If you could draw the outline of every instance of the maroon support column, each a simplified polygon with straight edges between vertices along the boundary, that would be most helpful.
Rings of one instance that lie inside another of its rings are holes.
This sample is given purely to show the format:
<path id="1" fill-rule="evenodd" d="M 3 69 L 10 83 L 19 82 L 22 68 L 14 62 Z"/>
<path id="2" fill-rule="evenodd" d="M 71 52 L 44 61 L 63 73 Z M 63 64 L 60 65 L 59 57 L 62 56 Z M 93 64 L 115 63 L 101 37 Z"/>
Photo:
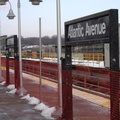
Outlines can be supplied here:
<path id="1" fill-rule="evenodd" d="M 15 63 L 14 67 L 15 77 L 15 88 L 18 89 L 20 88 L 20 76 L 19 72 L 20 74 L 19 69 L 19 61 L 18 60 L 14 60 L 14 65 Z"/>
<path id="2" fill-rule="evenodd" d="M 9 85 L 10 84 L 9 73 L 9 58 L 6 57 L 6 85 Z"/>
<path id="3" fill-rule="evenodd" d="M 70 70 L 63 70 L 62 73 L 63 78 L 62 76 L 62 83 L 63 81 L 62 86 L 63 86 L 62 89 L 62 93 L 63 95 L 62 94 L 63 102 L 63 112 L 62 119 L 65 120 L 73 120 L 73 109 L 72 94 L 72 78 L 71 74 L 72 76 L 72 71 Z"/>
<path id="4" fill-rule="evenodd" d="M 73 120 L 73 109 L 72 94 L 72 70 L 71 65 L 67 65 L 66 62 L 66 60 L 64 59 L 62 59 L 62 106 L 63 104 L 62 110 L 63 114 L 62 115 L 62 120 Z"/>

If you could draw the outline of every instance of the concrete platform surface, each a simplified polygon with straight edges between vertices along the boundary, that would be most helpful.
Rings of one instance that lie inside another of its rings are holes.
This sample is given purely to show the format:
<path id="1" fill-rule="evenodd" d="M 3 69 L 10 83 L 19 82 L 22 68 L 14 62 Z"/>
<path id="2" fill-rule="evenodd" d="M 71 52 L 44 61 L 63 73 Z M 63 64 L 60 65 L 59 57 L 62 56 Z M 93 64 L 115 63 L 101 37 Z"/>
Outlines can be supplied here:
<path id="1" fill-rule="evenodd" d="M 20 96 L 16 95 L 14 95 L 6 93 L 7 89 L 5 86 L 1 86 L 0 84 L 0 120 L 48 120 L 44 118 L 40 115 L 40 111 L 35 110 L 33 109 L 34 107 L 33 105 L 29 105 L 27 102 L 27 101 L 20 99 Z"/>

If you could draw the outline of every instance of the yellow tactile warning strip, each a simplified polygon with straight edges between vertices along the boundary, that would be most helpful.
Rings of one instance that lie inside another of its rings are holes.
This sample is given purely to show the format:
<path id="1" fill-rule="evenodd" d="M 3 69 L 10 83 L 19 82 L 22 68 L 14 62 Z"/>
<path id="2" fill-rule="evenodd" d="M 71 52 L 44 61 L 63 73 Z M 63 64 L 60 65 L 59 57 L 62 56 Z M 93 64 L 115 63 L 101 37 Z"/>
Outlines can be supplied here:
<path id="1" fill-rule="evenodd" d="M 96 95 L 82 91 L 78 90 L 73 88 L 73 95 L 80 97 L 94 103 L 107 108 L 110 108 L 110 100 L 106 98 L 98 96 L 99 95 Z"/>
<path id="2" fill-rule="evenodd" d="M 6 70 L 6 67 L 2 67 L 3 70 Z"/>
<path id="3" fill-rule="evenodd" d="M 73 95 L 74 95 L 87 100 L 94 103 L 107 108 L 110 108 L 110 100 L 106 98 L 96 95 L 82 91 L 77 89 L 73 88 Z M 56 89 L 58 88 L 57 83 L 50 81 L 49 80 L 41 79 L 41 83 L 52 87 Z M 29 78 L 34 81 L 39 82 L 40 80 L 40 78 L 29 74 L 23 73 L 23 75 L 25 78 Z M 5 67 L 2 67 L 2 69 L 5 69 Z M 13 72 L 13 70 L 11 70 L 9 71 Z"/>
<path id="4" fill-rule="evenodd" d="M 42 84 L 44 84 L 52 87 L 57 89 L 57 83 L 44 79 L 41 79 Z M 26 78 L 29 78 L 34 81 L 39 82 L 40 80 L 40 78 L 35 76 L 33 76 L 25 73 L 22 75 Z"/>

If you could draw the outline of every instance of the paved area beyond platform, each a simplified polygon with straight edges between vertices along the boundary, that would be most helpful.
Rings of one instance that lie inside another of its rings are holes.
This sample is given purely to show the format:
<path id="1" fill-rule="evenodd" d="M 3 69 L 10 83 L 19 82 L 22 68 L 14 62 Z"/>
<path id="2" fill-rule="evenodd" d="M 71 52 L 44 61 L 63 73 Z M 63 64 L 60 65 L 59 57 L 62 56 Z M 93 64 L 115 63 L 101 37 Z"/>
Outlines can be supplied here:
<path id="1" fill-rule="evenodd" d="M 1 86 L 0 84 L 0 120 L 48 120 L 44 118 L 40 115 L 40 111 L 35 110 L 33 109 L 34 107 L 33 105 L 29 105 L 27 102 L 27 101 L 20 99 L 20 96 L 16 95 L 14 95 L 6 93 L 7 90 L 8 92 L 8 90 L 5 86 Z"/>

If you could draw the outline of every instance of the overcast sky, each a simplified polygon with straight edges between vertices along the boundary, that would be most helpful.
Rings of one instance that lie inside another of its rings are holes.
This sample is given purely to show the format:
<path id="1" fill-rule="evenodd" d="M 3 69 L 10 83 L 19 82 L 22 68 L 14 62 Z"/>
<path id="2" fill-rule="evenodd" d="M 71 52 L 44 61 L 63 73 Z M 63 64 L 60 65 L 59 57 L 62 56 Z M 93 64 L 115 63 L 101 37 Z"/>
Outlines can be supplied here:
<path id="1" fill-rule="evenodd" d="M 21 2 L 21 33 L 23 37 L 38 37 L 39 35 L 39 18 L 41 18 L 42 22 L 42 36 L 48 35 L 49 36 L 55 35 L 57 34 L 56 25 L 56 0 L 43 0 L 43 2 L 38 6 L 33 6 L 29 0 L 20 0 Z M 89 15 L 103 11 L 110 9 L 119 9 L 119 15 L 120 13 L 120 0 L 60 0 L 61 2 L 61 32 L 63 36 L 64 34 L 64 22 L 71 20 Z M 17 1 L 19 0 L 10 0 L 11 4 L 12 4 L 12 8 L 16 16 L 14 20 L 10 20 L 6 17 L 8 13 L 10 7 L 8 3 L 4 6 L 0 6 L 0 34 L 3 35 L 13 35 L 18 34 L 18 28 Z M 120 22 L 120 14 L 119 16 L 119 24 Z"/>

